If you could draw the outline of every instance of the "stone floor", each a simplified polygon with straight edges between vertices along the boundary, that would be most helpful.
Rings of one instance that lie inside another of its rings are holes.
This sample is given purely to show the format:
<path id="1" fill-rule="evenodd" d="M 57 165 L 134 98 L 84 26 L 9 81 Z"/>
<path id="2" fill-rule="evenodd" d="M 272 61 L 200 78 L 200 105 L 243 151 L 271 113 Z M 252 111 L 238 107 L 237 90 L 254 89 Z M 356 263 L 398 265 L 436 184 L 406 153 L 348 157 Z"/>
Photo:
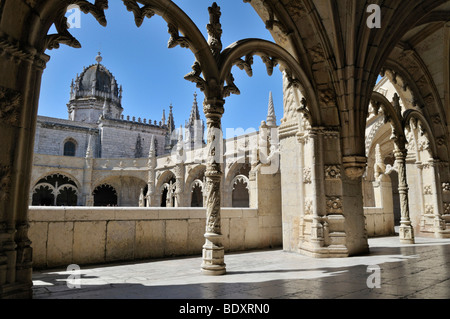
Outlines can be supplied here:
<path id="1" fill-rule="evenodd" d="M 35 271 L 33 276 L 34 288 L 34 299 L 196 299 L 359 299 L 450 299 L 450 239 L 416 238 L 416 245 L 400 245 L 397 237 L 369 239 L 370 255 L 338 259 L 316 259 L 280 250 L 260 251 L 232 254 L 226 254 L 227 275 L 216 277 L 202 275 L 200 271 L 201 256 L 193 257 L 150 261 L 135 263 L 106 265 L 91 267 L 82 267 L 80 271 L 81 277 L 77 282 L 74 272 L 68 272 L 64 269 L 60 270 Z M 79 288 L 69 288 L 68 284 L 80 284 Z M 381 288 L 373 287 L 377 282 L 378 278 Z M 377 265 L 379 272 L 375 271 Z"/>

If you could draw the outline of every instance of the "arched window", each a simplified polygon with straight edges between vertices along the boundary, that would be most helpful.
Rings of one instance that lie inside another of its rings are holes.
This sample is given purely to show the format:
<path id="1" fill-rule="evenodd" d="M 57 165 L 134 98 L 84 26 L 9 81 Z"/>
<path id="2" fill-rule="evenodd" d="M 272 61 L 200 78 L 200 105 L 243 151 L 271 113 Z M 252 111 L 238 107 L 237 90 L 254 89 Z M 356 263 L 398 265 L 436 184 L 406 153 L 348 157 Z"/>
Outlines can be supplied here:
<path id="1" fill-rule="evenodd" d="M 68 140 L 70 141 L 65 142 L 64 147 L 64 156 L 70 156 L 74 157 L 76 153 L 76 144 L 72 141 Z"/>

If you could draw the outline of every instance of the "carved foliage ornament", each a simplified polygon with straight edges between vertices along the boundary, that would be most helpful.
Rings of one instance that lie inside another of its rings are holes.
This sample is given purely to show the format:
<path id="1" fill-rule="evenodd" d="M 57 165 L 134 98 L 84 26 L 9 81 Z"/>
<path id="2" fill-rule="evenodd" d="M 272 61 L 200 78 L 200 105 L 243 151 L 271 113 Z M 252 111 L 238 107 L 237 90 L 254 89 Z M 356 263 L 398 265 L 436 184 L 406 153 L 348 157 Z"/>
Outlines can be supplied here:
<path id="1" fill-rule="evenodd" d="M 265 21 L 266 29 L 270 30 L 272 31 L 275 26 L 285 35 L 287 35 L 290 33 L 284 24 L 283 24 L 278 20 L 275 17 L 274 11 L 273 10 L 270 4 L 266 0 L 262 0 L 262 2 L 267 11 L 267 13 L 269 17 L 269 19 Z M 246 2 L 250 2 L 248 1 L 243 1 Z"/>
<path id="2" fill-rule="evenodd" d="M 141 26 L 145 17 L 149 18 L 154 17 L 155 13 L 152 8 L 148 5 L 143 6 L 142 8 L 137 4 L 136 0 L 122 0 L 124 3 L 128 11 L 132 12 L 134 14 L 136 26 L 139 27 Z"/>
<path id="3" fill-rule="evenodd" d="M 169 23 L 168 26 L 168 31 L 171 36 L 168 43 L 168 48 L 173 48 L 179 45 L 183 48 L 189 48 L 189 42 L 187 38 L 185 37 L 181 37 L 179 34 L 179 30 L 177 26 L 175 24 Z"/>
<path id="4" fill-rule="evenodd" d="M 15 126 L 19 125 L 19 120 L 22 98 L 20 92 L 3 87 L 0 87 L 0 122 Z"/>
<path id="5" fill-rule="evenodd" d="M 306 199 L 305 202 L 305 215 L 311 215 L 313 212 L 313 201 L 310 199 Z"/>
<path id="6" fill-rule="evenodd" d="M 56 29 L 58 33 L 54 34 L 48 35 L 46 39 L 46 48 L 50 50 L 59 48 L 60 44 L 62 43 L 75 48 L 81 48 L 81 45 L 78 40 L 73 37 L 68 31 L 69 27 L 65 14 L 66 14 L 65 10 L 62 10 L 59 15 L 57 19 L 54 23 Z M 108 0 L 95 0 L 95 5 L 85 0 L 71 0 L 70 3 L 78 6 L 80 10 L 84 13 L 91 13 L 96 19 L 100 25 L 105 26 L 107 24 L 105 15 L 104 10 L 108 8 Z"/>
<path id="7" fill-rule="evenodd" d="M 208 8 L 209 13 L 210 17 L 210 21 L 207 27 L 207 31 L 209 36 L 208 41 L 211 51 L 214 57 L 218 58 L 222 50 L 222 41 L 221 43 L 222 30 L 220 20 L 221 14 L 220 7 L 214 2 L 211 7 Z"/>
<path id="8" fill-rule="evenodd" d="M 0 201 L 3 202 L 9 199 L 11 184 L 11 170 L 9 166 L 2 166 L 4 167 L 0 167 Z"/>
<path id="9" fill-rule="evenodd" d="M 203 93 L 204 92 L 206 88 L 206 84 L 205 80 L 201 77 L 202 69 L 200 63 L 201 62 L 195 61 L 192 67 L 193 71 L 187 74 L 184 78 L 185 79 L 196 84 L 196 87 L 200 89 Z"/>
<path id="10" fill-rule="evenodd" d="M 343 209 L 341 208 L 343 207 L 342 202 L 340 197 L 327 197 L 327 209 L 326 207 L 327 214 L 341 214 L 343 213 Z"/>
<path id="11" fill-rule="evenodd" d="M 325 168 L 325 178 L 328 179 L 338 179 L 341 177 L 341 173 L 340 166 L 338 165 L 326 165 Z"/>
<path id="12" fill-rule="evenodd" d="M 303 169 L 303 182 L 306 184 L 310 184 L 312 182 L 311 177 L 311 168 L 309 167 Z"/>
<path id="13" fill-rule="evenodd" d="M 446 182 L 442 183 L 442 189 L 444 193 L 449 193 L 450 191 L 450 184 L 449 182 Z"/>

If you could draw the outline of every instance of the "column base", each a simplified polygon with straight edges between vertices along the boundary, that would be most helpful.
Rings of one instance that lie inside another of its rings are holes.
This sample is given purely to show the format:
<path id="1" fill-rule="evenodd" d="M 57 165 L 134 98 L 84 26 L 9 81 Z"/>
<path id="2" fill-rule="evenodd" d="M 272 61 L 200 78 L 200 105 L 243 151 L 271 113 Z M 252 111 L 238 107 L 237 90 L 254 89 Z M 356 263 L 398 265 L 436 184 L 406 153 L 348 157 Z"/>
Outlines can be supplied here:
<path id="1" fill-rule="evenodd" d="M 399 233 L 400 243 L 403 244 L 415 244 L 414 234 L 413 227 L 410 225 L 401 225 L 399 228 Z"/>
<path id="2" fill-rule="evenodd" d="M 203 261 L 201 267 L 202 274 L 215 276 L 224 275 L 226 272 L 226 266 L 224 262 L 224 248 L 221 244 L 222 234 L 207 233 L 205 234 L 206 242 L 203 247 L 202 255 Z"/>

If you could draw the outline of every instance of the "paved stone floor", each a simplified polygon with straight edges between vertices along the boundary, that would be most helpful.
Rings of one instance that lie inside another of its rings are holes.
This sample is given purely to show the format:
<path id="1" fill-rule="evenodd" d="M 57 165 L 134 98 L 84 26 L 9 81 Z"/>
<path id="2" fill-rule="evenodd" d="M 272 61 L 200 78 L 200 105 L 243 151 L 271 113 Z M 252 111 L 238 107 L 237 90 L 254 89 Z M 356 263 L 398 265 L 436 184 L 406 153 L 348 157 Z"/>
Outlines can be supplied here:
<path id="1" fill-rule="evenodd" d="M 77 273 L 59 270 L 35 271 L 33 275 L 34 290 L 34 299 L 215 299 L 388 299 L 450 299 L 450 239 L 416 238 L 416 245 L 400 245 L 397 237 L 369 239 L 370 254 L 356 257 L 329 259 L 316 259 L 280 250 L 260 251 L 232 254 L 226 254 L 225 260 L 228 273 L 223 276 L 214 277 L 202 275 L 200 271 L 201 256 L 193 257 L 150 261 L 128 264 L 117 264 L 81 268 L 79 282 L 72 276 Z M 69 288 L 67 283 L 80 284 L 79 288 Z M 379 282 L 381 288 L 373 287 Z"/>

